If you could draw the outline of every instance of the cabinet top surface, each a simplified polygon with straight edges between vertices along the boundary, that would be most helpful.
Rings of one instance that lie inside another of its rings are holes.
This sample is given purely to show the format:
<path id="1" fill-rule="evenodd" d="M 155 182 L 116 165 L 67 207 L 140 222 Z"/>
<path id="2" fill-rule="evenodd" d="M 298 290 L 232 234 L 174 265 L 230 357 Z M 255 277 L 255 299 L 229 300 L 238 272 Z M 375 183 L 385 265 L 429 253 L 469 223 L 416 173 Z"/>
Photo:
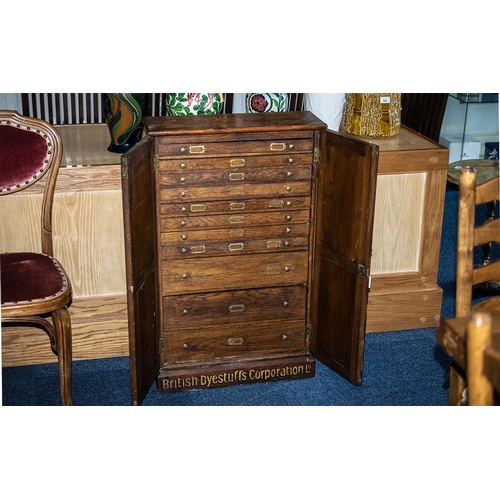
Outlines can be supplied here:
<path id="1" fill-rule="evenodd" d="M 278 130 L 312 130 L 326 128 L 326 124 L 317 118 L 312 112 L 262 113 L 223 114 L 217 115 L 198 115 L 155 117 L 148 117 L 144 119 L 145 129 L 150 136 L 173 136 L 189 134 L 220 134 L 250 132 L 269 132 Z"/>
<path id="2" fill-rule="evenodd" d="M 398 135 L 391 137 L 365 137 L 347 134 L 341 126 L 341 132 L 345 135 L 363 140 L 378 145 L 380 152 L 389 151 L 422 150 L 428 150 L 445 149 L 444 147 L 422 135 L 407 127 L 402 125 Z"/>

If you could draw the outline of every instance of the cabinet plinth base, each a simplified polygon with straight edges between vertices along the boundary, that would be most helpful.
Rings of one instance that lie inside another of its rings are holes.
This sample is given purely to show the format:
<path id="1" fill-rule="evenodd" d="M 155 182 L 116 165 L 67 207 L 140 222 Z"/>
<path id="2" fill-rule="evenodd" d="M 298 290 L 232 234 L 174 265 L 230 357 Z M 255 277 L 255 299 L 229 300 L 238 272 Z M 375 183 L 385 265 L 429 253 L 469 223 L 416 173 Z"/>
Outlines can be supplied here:
<path id="1" fill-rule="evenodd" d="M 436 327 L 439 323 L 441 312 L 443 290 L 437 285 L 435 288 L 422 290 L 404 291 L 380 293 L 369 293 L 366 333 L 372 333 L 399 330 L 403 330 Z"/>
<path id="2" fill-rule="evenodd" d="M 245 361 L 237 361 L 222 364 L 187 367 L 168 367 L 161 370 L 157 379 L 158 393 L 166 393 L 215 388 L 247 384 L 315 377 L 316 360 L 310 355 L 299 355 L 286 357 Z"/>

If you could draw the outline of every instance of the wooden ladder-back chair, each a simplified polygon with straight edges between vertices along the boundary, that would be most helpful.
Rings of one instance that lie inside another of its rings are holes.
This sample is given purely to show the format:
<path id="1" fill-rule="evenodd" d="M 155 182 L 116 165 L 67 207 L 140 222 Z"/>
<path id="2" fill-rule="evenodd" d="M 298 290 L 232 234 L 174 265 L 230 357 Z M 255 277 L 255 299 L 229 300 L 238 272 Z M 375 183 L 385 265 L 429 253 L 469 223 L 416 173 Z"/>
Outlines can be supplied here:
<path id="1" fill-rule="evenodd" d="M 1 320 L 3 327 L 10 324 L 39 326 L 48 333 L 53 351 L 57 354 L 58 358 L 61 397 L 63 405 L 71 405 L 72 347 L 71 323 L 68 307 L 72 299 L 72 289 L 70 281 L 61 264 L 53 255 L 52 228 L 52 212 L 54 193 L 62 152 L 62 144 L 58 132 L 48 123 L 39 119 L 23 116 L 14 111 L 2 111 L 0 113 L 0 197 L 9 196 L 30 188 L 44 178 L 45 183 L 41 206 L 41 251 L 37 252 L 24 249 L 0 254 L 1 274 Z"/>
<path id="2" fill-rule="evenodd" d="M 485 351 L 492 346 L 492 318 L 491 314 L 483 312 L 474 312 L 468 321 L 466 333 L 466 365 L 467 387 L 467 398 L 469 406 L 490 406 L 494 404 L 494 387 L 490 379 L 485 372 Z"/>
<path id="3" fill-rule="evenodd" d="M 478 185 L 476 181 L 476 172 L 474 168 L 469 166 L 463 166 L 460 174 L 459 185 L 456 284 L 456 309 L 455 314 L 456 318 L 466 318 L 477 312 L 500 313 L 500 296 L 491 289 L 492 293 L 488 298 L 473 303 L 473 291 L 474 287 L 500 282 L 500 259 L 489 259 L 489 248 L 493 243 L 500 244 L 500 218 L 494 217 L 492 208 L 499 199 L 499 177 L 494 178 Z M 450 369 L 450 386 L 449 405 L 459 405 L 466 385 L 467 374 L 465 370 L 453 362 Z M 490 209 L 488 218 L 481 225 L 476 225 L 476 207 L 483 204 L 489 205 Z M 474 249 L 479 247 L 486 250 L 485 256 L 480 264 L 474 264 Z M 446 330 L 452 328 L 451 322 L 442 318 L 439 328 L 442 335 L 446 336 Z"/>

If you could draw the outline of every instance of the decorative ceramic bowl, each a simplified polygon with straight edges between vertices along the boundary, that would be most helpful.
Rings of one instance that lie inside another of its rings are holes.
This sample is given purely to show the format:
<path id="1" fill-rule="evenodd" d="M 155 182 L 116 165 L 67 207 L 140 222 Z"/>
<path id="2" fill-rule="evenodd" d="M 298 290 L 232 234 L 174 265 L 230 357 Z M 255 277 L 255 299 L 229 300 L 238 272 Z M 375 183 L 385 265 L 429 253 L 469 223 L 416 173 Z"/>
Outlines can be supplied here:
<path id="1" fill-rule="evenodd" d="M 218 114 L 222 112 L 224 99 L 224 93 L 168 93 L 166 96 L 166 108 L 169 115 L 176 116 L 193 115 Z"/>
<path id="2" fill-rule="evenodd" d="M 249 113 L 274 112 L 282 112 L 288 110 L 288 93 L 246 93 L 246 111 Z"/>

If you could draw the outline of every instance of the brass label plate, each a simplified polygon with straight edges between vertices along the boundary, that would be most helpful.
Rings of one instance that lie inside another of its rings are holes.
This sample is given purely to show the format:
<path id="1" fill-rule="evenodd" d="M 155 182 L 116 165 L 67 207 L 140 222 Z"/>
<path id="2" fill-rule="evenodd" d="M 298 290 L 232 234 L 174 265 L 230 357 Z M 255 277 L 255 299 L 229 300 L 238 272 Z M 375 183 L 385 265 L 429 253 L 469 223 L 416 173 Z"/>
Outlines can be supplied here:
<path id="1" fill-rule="evenodd" d="M 191 390 L 219 388 L 228 386 L 296 379 L 311 378 L 315 376 L 316 360 L 308 354 L 279 359 L 259 360 L 212 366 L 202 366 L 187 368 L 164 368 L 160 371 L 157 381 L 158 392 L 163 393 L 181 392 Z"/>

